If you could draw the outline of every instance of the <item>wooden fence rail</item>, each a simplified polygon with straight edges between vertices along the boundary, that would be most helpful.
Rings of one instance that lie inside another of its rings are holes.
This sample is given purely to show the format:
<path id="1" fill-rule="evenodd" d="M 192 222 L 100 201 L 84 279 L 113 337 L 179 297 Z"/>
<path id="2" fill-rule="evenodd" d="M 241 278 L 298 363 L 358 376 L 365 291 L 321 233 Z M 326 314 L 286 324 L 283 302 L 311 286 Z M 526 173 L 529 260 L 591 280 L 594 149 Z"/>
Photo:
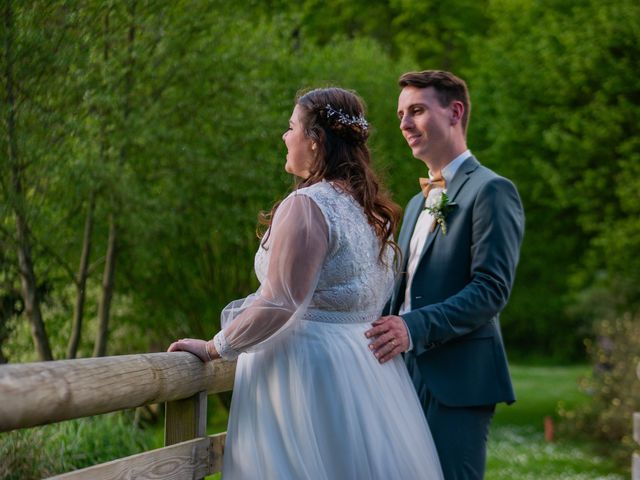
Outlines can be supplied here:
<path id="1" fill-rule="evenodd" d="M 53 477 L 57 480 L 86 479 L 200 479 L 207 475 L 220 471 L 225 434 L 206 436 L 206 394 L 227 391 L 232 388 L 236 364 L 219 360 L 204 364 L 191 354 L 181 353 L 160 353 L 6 365 L 0 367 L 0 432 L 165 402 L 165 447 L 99 465 Z"/>

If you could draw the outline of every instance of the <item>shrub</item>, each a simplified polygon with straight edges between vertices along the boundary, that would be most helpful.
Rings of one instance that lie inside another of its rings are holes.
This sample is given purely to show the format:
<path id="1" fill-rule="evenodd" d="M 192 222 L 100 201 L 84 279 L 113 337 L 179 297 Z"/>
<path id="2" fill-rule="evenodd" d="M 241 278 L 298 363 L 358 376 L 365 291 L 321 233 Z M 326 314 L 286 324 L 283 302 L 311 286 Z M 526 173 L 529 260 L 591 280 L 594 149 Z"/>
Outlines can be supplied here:
<path id="1" fill-rule="evenodd" d="M 560 410 L 561 416 L 566 420 L 565 426 L 570 431 L 579 432 L 606 443 L 609 454 L 628 464 L 634 445 L 632 427 L 633 412 L 640 411 L 640 381 L 637 374 L 637 367 L 640 360 L 640 314 L 626 314 L 613 320 L 600 321 L 595 324 L 594 339 L 586 341 L 587 351 L 593 363 L 593 372 L 591 377 L 582 381 L 584 389 L 592 395 L 592 401 L 577 411 Z"/>

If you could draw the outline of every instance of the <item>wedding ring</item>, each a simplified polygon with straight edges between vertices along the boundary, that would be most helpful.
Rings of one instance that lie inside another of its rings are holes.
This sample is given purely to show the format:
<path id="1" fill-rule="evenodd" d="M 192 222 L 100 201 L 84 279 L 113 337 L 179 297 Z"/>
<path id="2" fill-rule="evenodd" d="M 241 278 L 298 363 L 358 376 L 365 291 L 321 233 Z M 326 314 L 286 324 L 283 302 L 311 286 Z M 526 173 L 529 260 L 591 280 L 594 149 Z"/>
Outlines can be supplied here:
<path id="1" fill-rule="evenodd" d="M 397 345 L 394 337 L 390 342 L 394 349 Z"/>

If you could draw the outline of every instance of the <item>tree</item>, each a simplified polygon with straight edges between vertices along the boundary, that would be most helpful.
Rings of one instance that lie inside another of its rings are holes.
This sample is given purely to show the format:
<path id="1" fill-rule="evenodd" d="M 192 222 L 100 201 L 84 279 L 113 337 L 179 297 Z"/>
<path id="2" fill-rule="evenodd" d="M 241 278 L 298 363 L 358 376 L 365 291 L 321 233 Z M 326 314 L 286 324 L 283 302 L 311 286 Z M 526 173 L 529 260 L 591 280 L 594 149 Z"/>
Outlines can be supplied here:
<path id="1" fill-rule="evenodd" d="M 23 33 L 17 24 L 13 1 L 6 1 L 3 9 L 4 33 L 2 81 L 5 102 L 4 118 L 7 159 L 4 169 L 2 185 L 4 195 L 11 209 L 15 231 L 12 241 L 16 248 L 22 296 L 26 314 L 30 324 L 32 336 L 40 360 L 52 360 L 53 358 L 41 310 L 41 299 L 38 293 L 38 281 L 32 256 L 33 244 L 29 206 L 31 196 L 28 172 L 29 165 L 36 160 L 32 158 L 33 151 L 28 146 L 29 134 L 25 132 L 30 119 L 30 107 L 41 108 L 42 76 L 48 66 L 37 53 L 43 53 L 41 49 L 31 50 L 39 38 L 34 28 L 30 31 L 28 22 L 37 15 L 35 11 L 24 8 L 19 11 L 22 15 L 18 20 L 24 20 L 27 27 Z M 26 61 L 27 51 L 30 51 L 32 62 Z M 36 67 L 27 74 L 28 67 Z M 44 15 L 50 12 L 45 9 Z M 44 33 L 52 33 L 49 29 Z"/>
<path id="2" fill-rule="evenodd" d="M 471 52 L 474 45 L 488 34 L 489 19 L 487 15 L 487 1 L 459 0 L 444 2 L 433 0 L 391 0 L 390 3 L 395 13 L 392 22 L 394 42 L 397 50 L 415 60 L 420 65 L 419 69 L 440 69 L 459 72 L 473 60 Z"/>
<path id="3" fill-rule="evenodd" d="M 493 1 L 489 10 L 493 24 L 491 38 L 478 44 L 474 57 L 477 61 L 467 72 L 475 98 L 476 116 L 484 120 L 472 134 L 485 161 L 516 181 L 523 197 L 527 219 L 527 231 L 515 290 L 506 316 L 505 335 L 521 347 L 570 358 L 581 354 L 581 338 L 588 333 L 593 313 L 571 309 L 587 289 L 604 279 L 613 288 L 624 286 L 627 293 L 618 305 L 628 308 L 636 293 L 638 264 L 628 256 L 638 252 L 636 215 L 638 203 L 629 196 L 630 188 L 637 184 L 636 168 L 638 137 L 635 127 L 638 117 L 639 83 L 635 66 L 640 54 L 635 39 L 638 26 L 638 7 L 634 2 L 622 1 L 612 4 L 584 1 L 568 5 L 554 0 L 540 3 Z M 626 249 L 616 249 L 623 242 Z"/>

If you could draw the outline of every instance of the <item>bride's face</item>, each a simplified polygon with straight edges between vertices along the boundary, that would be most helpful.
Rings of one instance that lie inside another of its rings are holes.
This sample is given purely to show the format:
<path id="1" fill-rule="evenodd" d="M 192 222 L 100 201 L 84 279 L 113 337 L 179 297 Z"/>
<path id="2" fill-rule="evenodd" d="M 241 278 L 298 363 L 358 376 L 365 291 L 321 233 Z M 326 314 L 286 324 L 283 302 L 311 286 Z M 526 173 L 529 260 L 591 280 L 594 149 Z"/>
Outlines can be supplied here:
<path id="1" fill-rule="evenodd" d="M 300 107 L 296 104 L 289 121 L 289 127 L 282 136 L 287 148 L 287 152 L 285 170 L 290 173 L 302 178 L 307 178 L 310 174 L 310 169 L 314 156 L 313 141 L 305 136 L 303 126 L 300 119 Z"/>

